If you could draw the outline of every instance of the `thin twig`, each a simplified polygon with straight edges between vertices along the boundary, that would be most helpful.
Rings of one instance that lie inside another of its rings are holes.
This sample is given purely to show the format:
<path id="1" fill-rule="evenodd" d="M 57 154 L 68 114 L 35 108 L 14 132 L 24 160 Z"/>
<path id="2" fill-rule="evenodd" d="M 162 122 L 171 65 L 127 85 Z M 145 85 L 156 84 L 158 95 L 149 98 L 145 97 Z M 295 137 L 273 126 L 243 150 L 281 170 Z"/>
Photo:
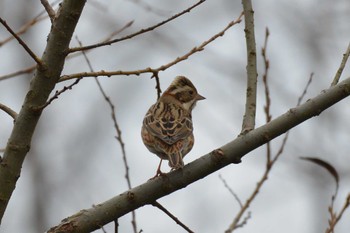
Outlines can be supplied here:
<path id="1" fill-rule="evenodd" d="M 58 99 L 59 95 L 60 95 L 65 92 L 65 91 L 70 90 L 76 85 L 79 83 L 82 78 L 79 78 L 77 79 L 71 84 L 67 86 L 65 86 L 60 90 L 55 92 L 54 96 L 51 97 L 45 104 L 40 107 L 40 109 L 43 109 L 49 105 L 56 99 Z"/>
<path id="2" fill-rule="evenodd" d="M 268 155 L 272 151 L 269 149 L 267 149 L 267 155 L 268 158 L 266 164 L 266 168 L 263 175 L 259 181 L 258 182 L 255 188 L 250 196 L 243 205 L 243 206 L 237 214 L 233 221 L 229 227 L 225 232 L 225 233 L 229 233 L 238 228 L 240 225 L 239 223 L 244 213 L 246 212 L 250 205 L 256 197 L 259 192 L 267 179 L 270 172 L 273 166 L 281 155 L 282 155 L 288 139 L 290 131 L 287 131 L 284 136 L 281 144 L 275 156 L 271 159 L 271 155 Z M 298 99 L 297 107 L 301 104 L 301 103 L 307 92 L 307 90 L 312 80 L 313 75 L 311 74 L 305 87 L 302 93 Z M 266 114 L 270 111 L 265 109 L 265 114 Z M 267 108 L 270 108 L 270 105 L 266 105 Z M 266 34 L 266 39 L 268 38 L 268 34 Z M 267 56 L 263 59 L 267 60 Z M 266 77 L 266 81 L 269 80 Z M 270 117 L 266 117 L 267 120 Z M 266 50 L 265 52 L 265 57 L 266 55 Z M 265 47 L 266 49 L 266 45 L 265 43 Z M 266 86 L 268 83 L 266 82 Z M 267 95 L 266 93 L 264 94 Z M 266 87 L 265 90 L 266 91 Z"/>
<path id="3" fill-rule="evenodd" d="M 347 208 L 350 206 L 350 193 L 349 193 L 341 210 L 337 216 L 333 209 L 329 209 L 330 215 L 331 215 L 331 219 L 329 221 L 329 226 L 326 231 L 326 233 L 334 233 L 334 229 L 336 225 L 342 217 Z"/>
<path id="4" fill-rule="evenodd" d="M 241 134 L 244 134 L 254 129 L 255 127 L 256 107 L 257 85 L 257 75 L 258 77 L 257 71 L 256 46 L 254 28 L 254 13 L 251 0 L 242 0 L 243 10 L 244 8 L 245 28 L 245 32 L 247 52 L 247 67 L 246 65 L 247 72 L 247 83 L 246 96 L 245 113 L 243 117 L 242 127 Z"/>
<path id="5" fill-rule="evenodd" d="M 55 12 L 48 1 L 46 0 L 40 0 L 42 5 L 43 5 L 45 9 L 49 16 L 51 23 L 53 23 L 55 16 L 56 13 Z"/>
<path id="6" fill-rule="evenodd" d="M 18 114 L 13 110 L 5 105 L 4 105 L 0 103 L 0 109 L 7 113 L 9 115 L 15 120 L 16 120 Z"/>
<path id="7" fill-rule="evenodd" d="M 16 34 L 6 22 L 6 21 L 1 18 L 0 19 L 0 23 L 9 31 L 12 36 L 16 38 L 16 39 L 19 43 L 33 59 L 38 65 L 42 67 L 43 65 L 41 59 L 35 55 L 35 54 L 21 38 Z"/>
<path id="8" fill-rule="evenodd" d="M 240 210 L 235 217 L 233 221 L 225 232 L 226 233 L 230 233 L 239 227 L 244 223 L 248 221 L 244 219 L 240 224 L 242 217 L 248 209 L 251 203 L 255 198 L 263 185 L 268 178 L 269 173 L 274 163 L 280 155 L 282 153 L 277 153 L 273 160 L 271 160 L 271 146 L 269 141 L 266 145 L 267 145 L 266 158 L 267 156 L 266 164 L 266 168 L 262 177 L 261 177 L 252 193 L 242 206 Z M 267 57 L 267 45 L 269 36 L 269 32 L 266 27 L 265 35 L 265 39 L 264 46 L 262 49 L 262 55 L 264 62 L 265 67 L 265 71 L 263 76 L 263 80 L 265 95 L 266 104 L 264 107 L 265 114 L 267 123 L 271 121 L 272 117 L 270 113 L 271 103 L 268 81 L 269 61 Z M 282 142 L 281 148 L 283 148 L 287 139 Z M 280 149 L 281 152 L 284 149 Z"/>
<path id="9" fill-rule="evenodd" d="M 3 80 L 11 78 L 17 76 L 24 74 L 28 74 L 33 72 L 35 70 L 36 66 L 37 65 L 33 65 L 31 66 L 17 71 L 6 75 L 0 76 L 0 81 L 4 81 Z"/>
<path id="10" fill-rule="evenodd" d="M 155 202 L 151 204 L 156 207 L 162 211 L 172 219 L 179 225 L 183 228 L 188 232 L 191 233 L 195 233 L 192 230 L 183 223 L 176 217 L 171 213 L 164 207 L 158 202 L 156 200 Z"/>
<path id="11" fill-rule="evenodd" d="M 151 4 L 146 2 L 142 0 L 130 0 L 130 1 L 135 3 L 137 6 L 142 8 L 147 11 L 154 13 L 160 16 L 164 16 L 166 15 L 165 13 L 166 11 L 164 10 L 155 8 L 155 4 Z"/>
<path id="12" fill-rule="evenodd" d="M 219 174 L 219 177 L 220 179 L 223 183 L 226 189 L 230 192 L 237 202 L 242 209 L 243 205 L 239 197 L 238 196 L 233 190 L 227 183 L 225 179 Z"/>
<path id="13" fill-rule="evenodd" d="M 298 98 L 297 105 L 298 106 L 300 105 L 307 92 L 308 89 L 312 81 L 314 74 L 313 72 L 312 72 L 309 77 L 308 81 L 300 97 Z"/>
<path id="14" fill-rule="evenodd" d="M 102 42 L 107 42 L 111 40 L 111 38 L 112 38 L 123 31 L 129 27 L 131 27 L 134 22 L 133 20 L 131 21 L 130 21 L 127 23 L 121 28 L 111 33 L 110 34 L 110 35 L 105 38 Z"/>
<path id="15" fill-rule="evenodd" d="M 343 58 L 341 62 L 340 67 L 338 69 L 332 82 L 331 85 L 332 86 L 336 85 L 338 83 L 344 68 L 346 64 L 350 54 L 350 42 L 345 53 L 344 55 L 343 53 Z"/>
<path id="16" fill-rule="evenodd" d="M 16 35 L 18 35 L 18 36 L 26 32 L 27 30 L 38 22 L 43 20 L 47 18 L 46 14 L 45 16 L 42 15 L 46 12 L 47 11 L 43 10 L 37 15 L 33 18 L 27 22 L 17 31 L 16 30 Z M 2 41 L 0 41 L 0 47 L 6 43 L 10 41 L 15 37 L 11 36 Z M 52 3 L 52 6 L 56 5 L 61 0 L 57 0 Z M 44 17 L 40 17 L 42 16 Z"/>
<path id="17" fill-rule="evenodd" d="M 122 138 L 122 132 L 117 121 L 115 111 L 115 107 L 114 105 L 104 90 L 102 86 L 97 77 L 95 77 L 96 84 L 97 84 L 100 91 L 111 110 L 111 115 L 117 135 L 115 137 L 119 143 L 121 147 L 123 160 L 125 169 L 125 178 L 127 182 L 128 188 L 131 189 L 132 187 L 130 178 L 129 173 L 129 168 L 126 154 L 125 145 L 125 144 Z M 133 227 L 134 233 L 137 233 L 137 229 L 136 216 L 135 211 L 132 211 L 132 220 L 131 222 Z M 86 54 L 85 51 L 82 51 L 84 58 L 88 65 L 91 72 L 93 72 L 93 68 L 91 63 Z M 81 46 L 82 45 L 81 41 L 77 38 L 76 39 L 80 45 Z"/>
<path id="18" fill-rule="evenodd" d="M 206 1 L 207 0 L 200 0 L 200 1 L 190 7 L 179 13 L 171 17 L 166 20 L 145 29 L 141 29 L 140 31 L 131 34 L 120 38 L 91 45 L 72 48 L 69 51 L 69 53 L 71 53 L 79 51 L 88 50 L 94 48 L 105 46 L 125 40 L 130 39 L 141 34 L 151 31 L 175 19 L 184 14 L 189 12 L 194 8 Z"/>
<path id="19" fill-rule="evenodd" d="M 7 79 L 24 74 L 28 74 L 34 71 L 36 67 L 36 65 L 33 65 L 31 66 L 15 72 L 1 76 L 0 77 L 0 81 Z M 108 37 L 104 39 L 104 41 L 108 41 L 109 40 L 114 36 L 121 32 L 132 25 L 133 21 L 131 21 L 126 24 L 126 25 L 119 29 L 114 32 L 111 33 Z M 66 60 L 68 60 L 74 57 L 82 55 L 82 53 L 76 54 L 71 54 L 67 56 Z M 11 40 L 14 37 L 10 37 Z M 18 34 L 18 33 L 19 32 L 15 33 Z M 0 45 L 1 47 L 1 42 Z M 86 50 L 85 52 L 87 52 Z"/>
<path id="20" fill-rule="evenodd" d="M 69 75 L 63 75 L 59 80 L 59 82 L 66 81 L 72 79 L 85 77 L 89 77 L 108 76 L 108 77 L 118 75 L 137 75 L 137 76 L 144 73 L 151 73 L 153 74 L 167 69 L 178 63 L 187 59 L 192 55 L 196 53 L 204 50 L 205 46 L 212 42 L 219 37 L 223 36 L 226 31 L 233 26 L 241 22 L 241 17 L 243 16 L 243 12 L 236 20 L 231 22 L 221 31 L 213 36 L 208 40 L 203 42 L 202 44 L 197 47 L 192 48 L 191 50 L 182 56 L 176 58 L 176 59 L 165 65 L 163 65 L 157 68 L 153 69 L 149 67 L 144 69 L 128 71 L 124 71 L 120 70 L 116 71 L 106 71 L 102 70 L 97 72 L 85 72 L 77 73 Z"/>
<path id="21" fill-rule="evenodd" d="M 270 112 L 271 104 L 270 94 L 268 82 L 268 81 L 269 61 L 267 57 L 267 44 L 269 35 L 269 31 L 268 28 L 266 28 L 265 33 L 265 38 L 264 45 L 262 49 L 262 56 L 264 63 L 264 67 L 265 69 L 262 80 L 263 79 L 265 98 L 266 104 L 264 108 L 266 119 L 266 121 L 267 123 L 271 121 L 272 120 L 272 116 Z M 270 164 L 271 158 L 271 145 L 269 141 L 266 145 L 267 151 L 266 156 L 267 154 L 267 164 Z"/>

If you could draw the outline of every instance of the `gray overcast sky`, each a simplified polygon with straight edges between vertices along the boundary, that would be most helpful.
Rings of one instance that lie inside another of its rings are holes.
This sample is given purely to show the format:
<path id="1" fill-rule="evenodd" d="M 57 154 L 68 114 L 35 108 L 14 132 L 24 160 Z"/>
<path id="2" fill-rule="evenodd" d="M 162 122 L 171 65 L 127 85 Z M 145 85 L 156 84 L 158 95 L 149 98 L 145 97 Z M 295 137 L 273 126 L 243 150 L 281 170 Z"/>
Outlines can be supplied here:
<path id="1" fill-rule="evenodd" d="M 30 153 L 25 162 L 21 176 L 2 223 L 0 232 L 41 232 L 59 223 L 61 219 L 119 194 L 127 189 L 120 147 L 114 138 L 115 132 L 110 116 L 110 111 L 92 78 L 85 78 L 70 91 L 65 92 L 46 109 L 39 123 Z M 295 105 L 311 73 L 314 72 L 314 78 L 305 99 L 313 97 L 329 86 L 350 40 L 349 14 L 350 4 L 349 0 L 327 1 L 254 1 L 256 33 L 259 69 L 257 126 L 264 124 L 264 96 L 262 83 L 263 65 L 260 51 L 264 41 L 265 28 L 269 27 L 270 37 L 267 51 L 270 62 L 269 79 L 272 102 L 271 111 L 275 118 Z M 334 188 L 333 178 L 320 167 L 298 160 L 299 156 L 318 157 L 330 162 L 338 169 L 341 177 L 340 189 L 336 205 L 339 210 L 349 190 L 349 146 L 349 98 L 316 117 L 292 130 L 284 153 L 272 171 L 268 181 L 251 207 L 251 217 L 240 232 L 298 233 L 323 232 L 327 225 L 328 214 L 327 210 Z M 184 75 L 189 77 L 206 100 L 198 103 L 193 113 L 196 142 L 192 152 L 185 159 L 185 163 L 192 161 L 235 138 L 239 134 L 244 109 L 245 93 L 245 42 L 242 22 L 195 55 L 160 74 L 162 90 L 166 88 L 176 75 Z M 156 68 L 186 53 L 223 29 L 229 22 L 238 17 L 242 9 L 240 1 L 208 0 L 197 8 L 180 18 L 156 30 L 133 39 L 110 46 L 97 49 L 87 53 L 94 70 L 136 70 L 148 67 Z M 244 157 L 242 164 L 230 166 L 158 201 L 194 231 L 202 233 L 225 232 L 240 207 L 223 185 L 218 176 L 222 176 L 243 201 L 248 197 L 265 168 L 265 146 Z M 155 174 L 159 159 L 145 148 L 140 137 L 140 130 L 143 117 L 149 106 L 156 101 L 155 81 L 147 74 L 139 76 L 129 76 L 99 77 L 100 81 L 115 105 L 118 122 L 122 130 L 128 158 L 132 185 L 142 184 Z M 85 45 L 98 42 L 131 21 L 135 22 L 117 37 L 129 34 L 164 20 L 191 5 L 194 1 L 167 1 L 161 0 L 145 1 L 129 0 L 111 1 L 88 1 L 75 33 Z M 15 30 L 43 10 L 39 1 L 1 0 L 0 5 L 0 14 Z M 146 233 L 166 232 L 173 233 L 185 231 L 155 207 L 147 206 L 136 210 L 138 227 Z M 32 74 L 0 81 L 0 103 L 19 111 L 31 78 Z M 12 41 L 0 47 L 0 76 L 32 65 L 33 61 L 16 42 Z M 48 20 L 35 24 L 22 38 L 39 56 L 43 52 L 50 25 Z M 6 114 L 0 112 L 0 148 L 4 148 L 11 131 L 12 121 Z M 67 61 L 63 74 L 68 74 L 90 70 L 81 55 Z M 347 211 L 336 230 L 340 233 L 346 233 L 350 227 L 350 211 Z M 120 232 L 132 232 L 130 214 L 119 219 Z M 9 33 L 0 26 L 0 41 L 8 37 Z M 275 153 L 281 142 L 280 137 L 271 144 Z M 350 70 L 347 64 L 342 77 L 349 77 Z M 106 226 L 107 232 L 113 232 L 112 224 Z M 57 84 L 57 90 L 71 82 Z M 77 41 L 73 39 L 70 46 L 77 46 Z M 163 162 L 163 170 L 168 170 L 167 164 Z"/>

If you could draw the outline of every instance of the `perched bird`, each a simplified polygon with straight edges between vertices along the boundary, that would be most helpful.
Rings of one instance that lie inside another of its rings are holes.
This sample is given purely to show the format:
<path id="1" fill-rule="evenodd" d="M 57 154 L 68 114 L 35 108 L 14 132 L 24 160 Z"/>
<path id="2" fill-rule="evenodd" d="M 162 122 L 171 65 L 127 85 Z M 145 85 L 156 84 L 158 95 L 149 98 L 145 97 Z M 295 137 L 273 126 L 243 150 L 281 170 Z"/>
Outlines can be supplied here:
<path id="1" fill-rule="evenodd" d="M 206 99 L 198 93 L 195 87 L 190 80 L 183 76 L 177 76 L 171 84 L 161 96 L 156 103 L 152 105 L 145 115 L 143 122 L 141 133 L 142 138 L 145 145 L 149 151 L 155 154 L 162 159 L 158 167 L 156 176 L 161 174 L 160 168 L 162 160 L 169 160 L 169 165 L 173 170 L 184 167 L 183 158 L 192 149 L 194 142 L 192 118 L 191 112 L 195 106 L 197 101 Z"/>

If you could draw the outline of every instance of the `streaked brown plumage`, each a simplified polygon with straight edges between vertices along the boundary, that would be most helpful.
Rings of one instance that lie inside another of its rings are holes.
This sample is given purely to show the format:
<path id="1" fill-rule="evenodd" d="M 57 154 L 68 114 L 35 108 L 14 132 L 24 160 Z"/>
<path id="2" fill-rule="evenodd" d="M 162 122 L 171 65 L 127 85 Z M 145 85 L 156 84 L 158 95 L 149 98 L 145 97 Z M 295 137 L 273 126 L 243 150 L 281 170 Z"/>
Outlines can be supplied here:
<path id="1" fill-rule="evenodd" d="M 178 76 L 175 79 L 155 104 L 151 106 L 144 117 L 142 129 L 141 133 L 143 141 L 149 151 L 155 154 L 162 159 L 169 160 L 169 166 L 174 169 L 177 169 L 183 167 L 183 157 L 192 149 L 194 142 L 192 118 L 191 113 L 197 101 L 205 99 L 204 97 L 199 94 L 190 80 L 183 76 Z M 156 174 L 160 173 L 159 168 Z"/>

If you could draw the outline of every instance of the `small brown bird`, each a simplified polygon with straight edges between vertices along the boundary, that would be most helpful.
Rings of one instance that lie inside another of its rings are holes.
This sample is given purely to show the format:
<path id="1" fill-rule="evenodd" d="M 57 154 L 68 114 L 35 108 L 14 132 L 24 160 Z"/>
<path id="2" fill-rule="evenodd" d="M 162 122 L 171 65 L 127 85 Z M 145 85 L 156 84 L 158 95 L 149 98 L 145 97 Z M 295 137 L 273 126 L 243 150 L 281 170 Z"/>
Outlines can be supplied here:
<path id="1" fill-rule="evenodd" d="M 162 159 L 169 160 L 169 165 L 173 170 L 184 167 L 183 158 L 192 149 L 194 142 L 192 118 L 191 113 L 197 101 L 206 99 L 198 93 L 195 87 L 190 80 L 183 76 L 177 76 L 171 84 L 161 96 L 155 104 L 150 107 L 144 118 L 141 133 L 143 141 L 148 150 Z M 156 176 L 161 174 L 160 168 L 162 160 L 159 165 Z"/>

